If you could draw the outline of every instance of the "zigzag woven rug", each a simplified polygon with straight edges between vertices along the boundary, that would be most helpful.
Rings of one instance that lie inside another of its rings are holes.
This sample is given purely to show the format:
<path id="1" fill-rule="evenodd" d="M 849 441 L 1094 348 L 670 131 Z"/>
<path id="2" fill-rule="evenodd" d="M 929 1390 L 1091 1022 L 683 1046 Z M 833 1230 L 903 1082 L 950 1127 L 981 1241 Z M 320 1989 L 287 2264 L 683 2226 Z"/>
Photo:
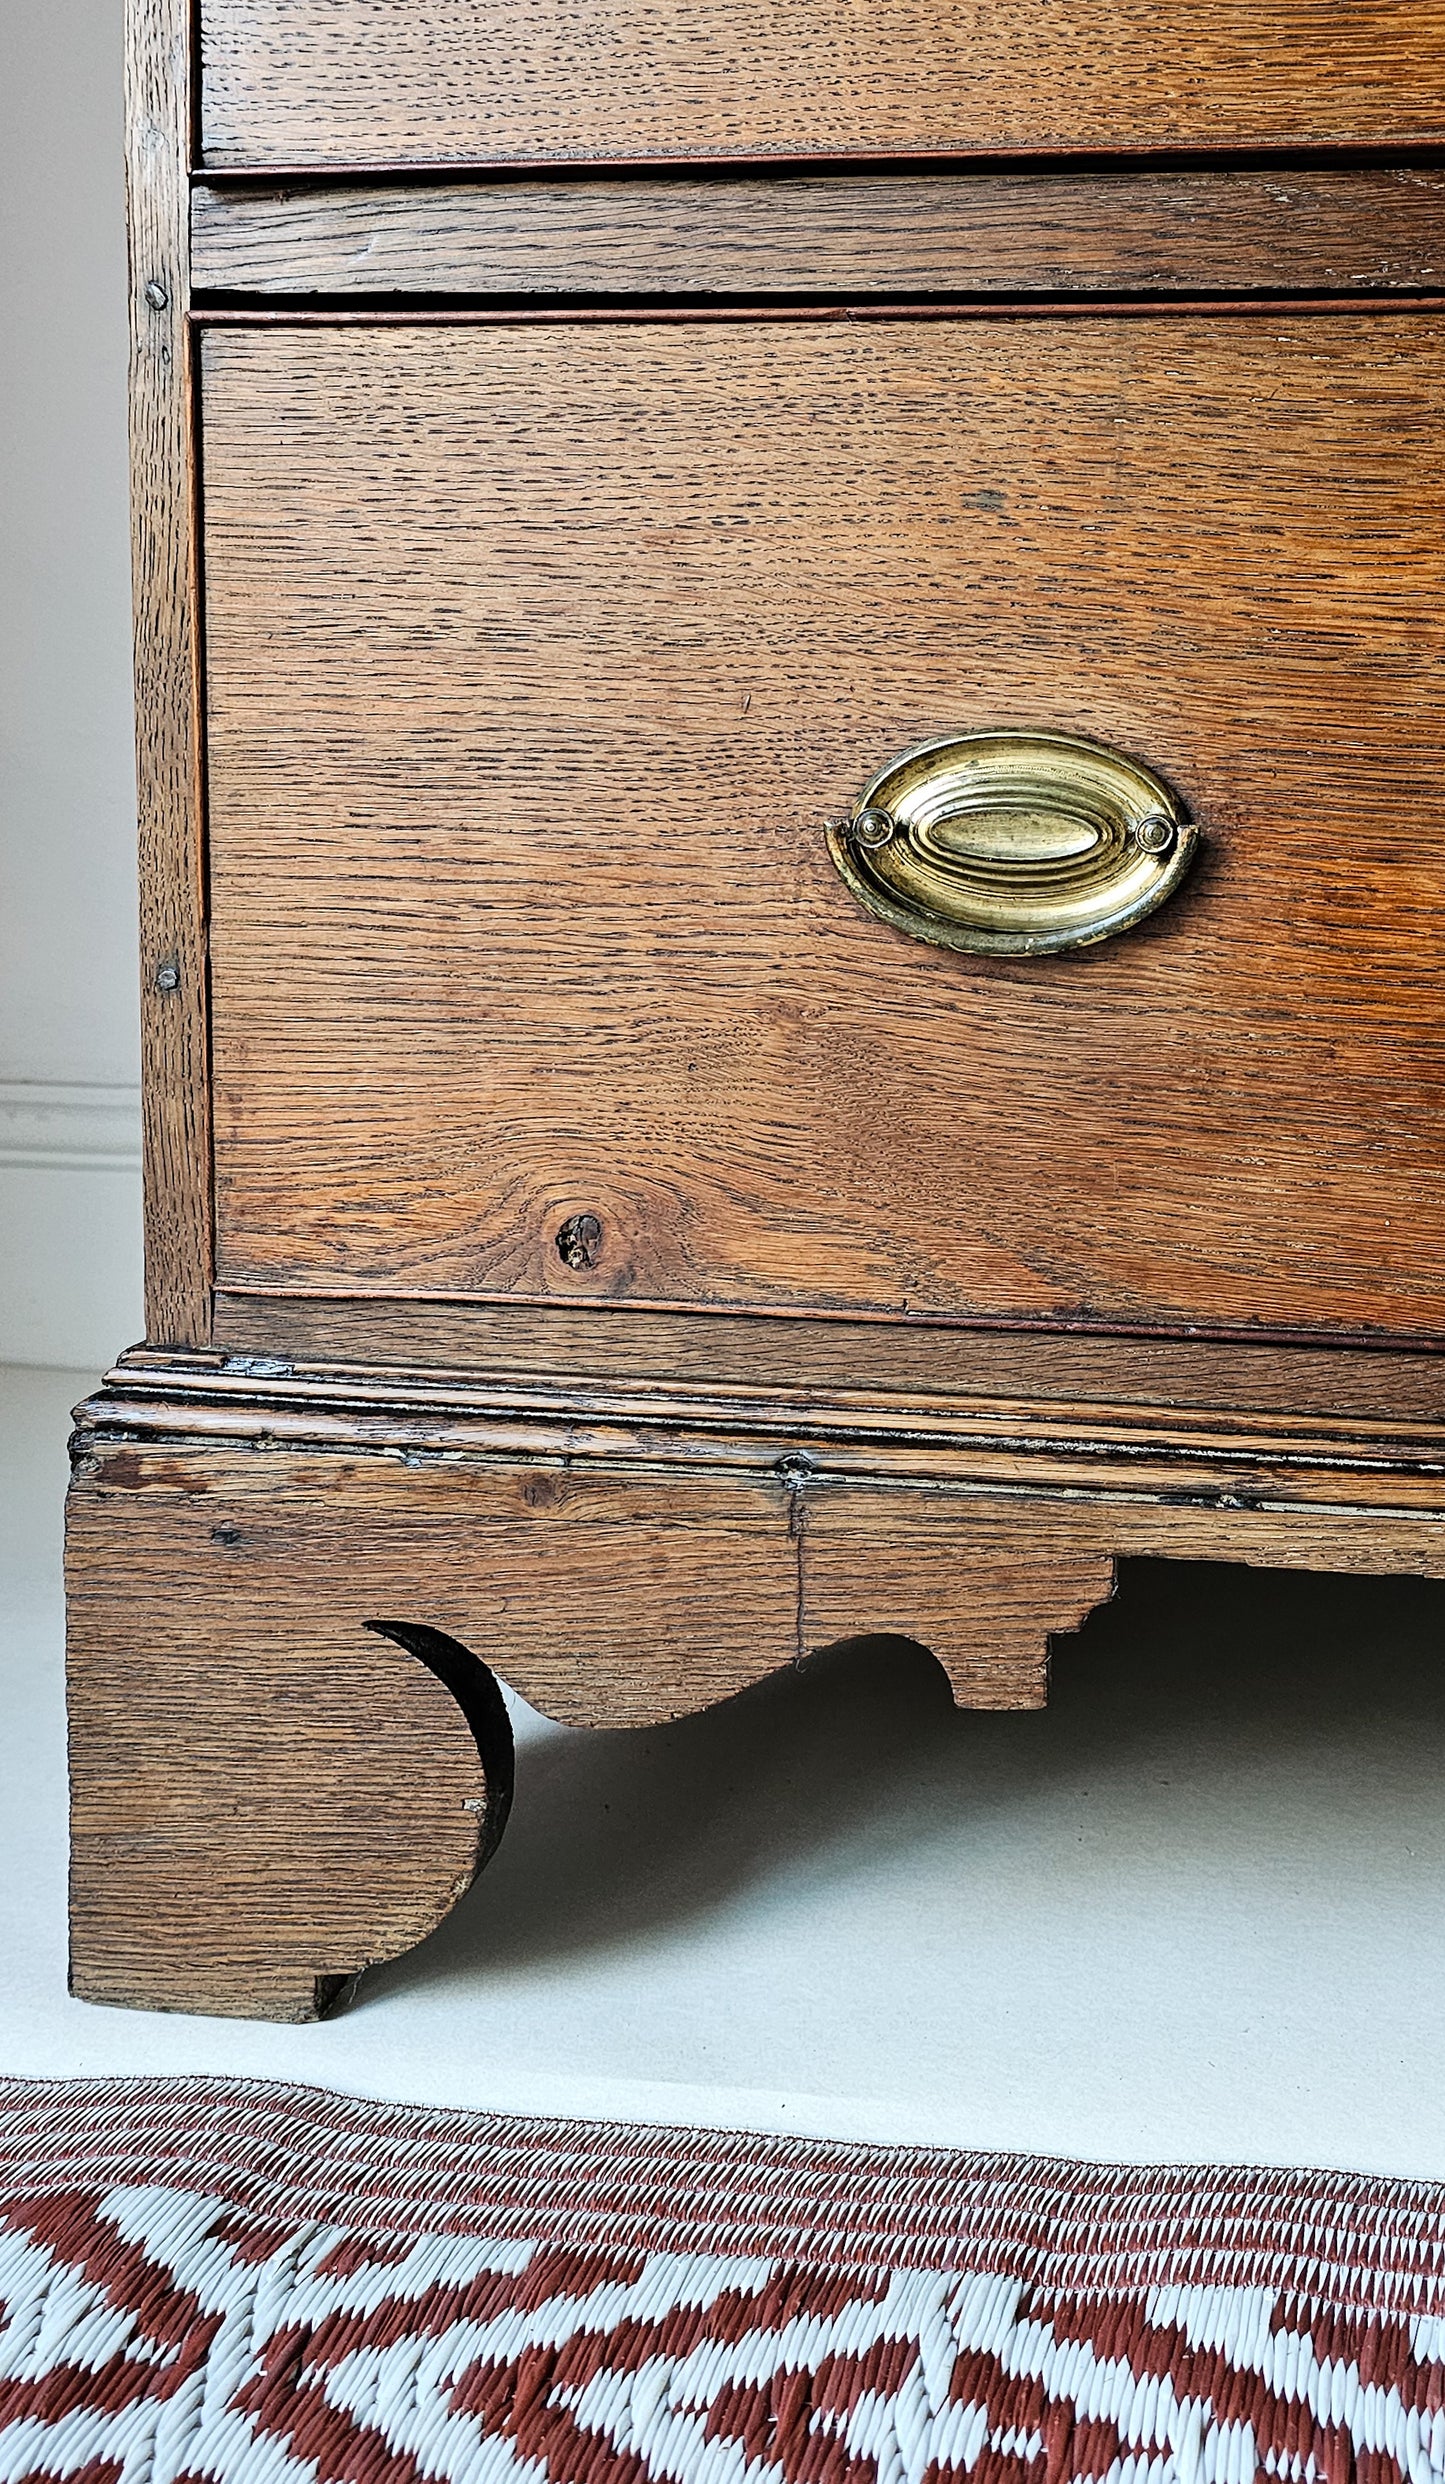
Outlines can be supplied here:
<path id="1" fill-rule="evenodd" d="M 502 2484 L 1077 2484 L 1430 2483 L 1445 2476 L 1445 2189 L 1331 2173 L 1125 2168 L 649 2128 L 599 2127 L 379 2106 L 290 2086 L 190 2080 L 0 2085 L 0 2484 Z"/>

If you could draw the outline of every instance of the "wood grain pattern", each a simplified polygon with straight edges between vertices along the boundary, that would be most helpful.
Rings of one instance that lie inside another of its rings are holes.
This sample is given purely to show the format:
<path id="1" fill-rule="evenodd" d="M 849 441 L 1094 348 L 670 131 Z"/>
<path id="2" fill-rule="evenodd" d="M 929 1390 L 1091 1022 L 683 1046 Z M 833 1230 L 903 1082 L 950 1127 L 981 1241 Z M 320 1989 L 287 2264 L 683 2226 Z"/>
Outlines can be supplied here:
<path id="1" fill-rule="evenodd" d="M 609 1383 L 803 1390 L 820 1397 L 861 1390 L 1200 1408 L 1433 1422 L 1445 1422 L 1445 1354 L 1350 1348 L 999 1329 L 917 1322 L 646 1312 L 625 1304 L 475 1304 L 220 1292 L 213 1332 L 217 1367 L 228 1357 L 243 1371 L 253 1358 L 302 1374 L 331 1366 L 354 1366 L 362 1379 L 404 1371 L 505 1376 L 519 1383 L 547 1374 Z"/>
<path id="2" fill-rule="evenodd" d="M 1343 1442 L 1316 1472 L 1272 1466 L 1257 1437 L 1225 1433 L 1202 1466 L 1188 1437 L 1094 1443 L 1090 1461 L 1059 1438 L 1039 1440 L 1031 1465 L 1018 1442 L 818 1439 L 787 1451 L 779 1426 L 730 1437 L 701 1418 L 589 1424 L 584 1409 L 500 1418 L 433 1390 L 380 1394 L 233 1377 L 199 1357 L 135 1368 L 79 1411 L 68 1531 L 74 1988 L 108 2002 L 289 2017 L 311 2015 L 345 1977 L 424 1936 L 474 1873 L 496 1788 L 449 1693 L 370 1626 L 458 1641 L 545 1712 L 577 1725 L 648 1724 L 720 1701 L 808 1652 L 860 1634 L 910 1638 L 932 1648 L 963 1705 L 1027 1708 L 1045 1697 L 1049 1635 L 1078 1627 L 1128 1553 L 1445 1577 L 1445 1466 L 1439 1442 Z"/>
<path id="3" fill-rule="evenodd" d="M 364 1449 L 376 1456 L 455 1455 L 479 1459 L 642 1460 L 675 1468 L 784 1478 L 795 1495 L 815 1476 L 1049 1493 L 1126 1492 L 1226 1507 L 1432 1514 L 1440 1505 L 1445 1433 L 1438 1423 L 1344 1421 L 1073 1402 L 1023 1404 L 1003 1398 L 912 1399 L 859 1390 L 819 1397 L 804 1392 L 600 1387 L 574 1377 L 547 1385 L 445 1377 L 384 1384 L 375 1375 L 153 1370 L 129 1361 L 105 1400 L 115 1420 L 144 1432 L 169 1424 L 176 1438 Z"/>
<path id="4" fill-rule="evenodd" d="M 235 166 L 894 155 L 966 151 L 1117 150 L 1445 140 L 1445 16 L 1436 0 L 1277 0 L 1271 7 L 1239 0 L 985 0 L 946 10 L 887 0 L 845 17 L 823 0 L 678 0 L 664 13 L 625 0 L 597 0 L 583 18 L 548 0 L 206 0 L 202 10 L 202 140 L 206 163 Z"/>
<path id="5" fill-rule="evenodd" d="M 1042 1472 L 1025 1500 L 1001 1478 L 968 1480 L 969 1455 L 910 1478 L 847 1473 L 837 1461 L 780 1461 L 754 1450 L 752 1472 L 684 1465 L 681 1442 L 639 1433 L 599 1455 L 537 1427 L 507 1455 L 465 1444 L 448 1424 L 391 1426 L 392 1455 L 381 1454 L 382 1424 L 357 1421 L 324 1443 L 258 1409 L 250 1430 L 187 1429 L 184 1407 L 140 1406 L 117 1393 L 83 1408 L 71 1567 L 104 1629 L 103 1598 L 144 1593 L 157 1613 L 173 1591 L 208 1629 L 265 1634 L 299 1629 L 349 1647 L 378 1611 L 457 1638 L 542 1711 L 570 1724 L 648 1725 L 710 1705 L 812 1650 L 859 1634 L 915 1637 L 933 1649 L 963 1705 L 1038 1705 L 1050 1634 L 1073 1628 L 1111 1588 L 1111 1561 L 1129 1554 L 1445 1575 L 1445 1500 L 1437 1464 L 1430 1495 L 1372 1508 L 1350 1498 L 1361 1478 L 1337 1473 L 1332 1508 L 1212 1494 L 1196 1477 L 1098 1461 L 1091 1487 Z M 98 1661 L 102 1641 L 80 1636 L 80 1672 Z"/>
<path id="6" fill-rule="evenodd" d="M 1445 172 L 1415 165 L 1385 169 L 1077 174 L 891 174 L 719 180 L 515 181 L 300 187 L 195 186 L 192 203 L 192 264 L 195 287 L 279 295 L 663 293 L 967 292 L 984 294 L 1429 289 L 1445 276 Z"/>
<path id="7" fill-rule="evenodd" d="M 724 1699 L 797 1656 L 796 1556 L 789 1534 L 789 1493 L 768 1465 L 748 1474 L 677 1472 L 661 1481 L 644 1468 L 590 1463 L 579 1471 L 531 1459 L 455 1462 L 422 1456 L 408 1468 L 374 1455 L 335 1456 L 278 1441 L 273 1451 L 214 1434 L 151 1448 L 98 1443 L 83 1492 L 110 1513 L 116 1546 L 131 1527 L 138 1545 L 153 1538 L 152 1498 L 167 1510 L 162 1561 L 194 1579 L 201 1563 L 215 1583 L 200 1602 L 213 1615 L 226 1600 L 261 1633 L 272 1588 L 314 1627 L 354 1645 L 365 1621 L 380 1615 L 425 1624 L 457 1640 L 543 1711 L 565 1723 L 655 1724 Z M 158 1565 L 147 1581 L 156 1594 L 164 1574 Z"/>
<path id="8" fill-rule="evenodd" d="M 283 1566 L 249 1568 L 201 1460 L 182 1484 L 154 1493 L 137 1524 L 134 1495 L 82 1477 L 73 1489 L 68 1528 L 69 1690 L 72 1812 L 71 1987 L 82 1998 L 112 2004 L 297 2020 L 316 2016 L 365 1965 L 402 1953 L 433 1929 L 472 1880 L 484 1847 L 489 1789 L 480 1754 L 458 1704 L 421 1662 L 364 1630 L 337 1598 L 307 1602 Z"/>
<path id="9" fill-rule="evenodd" d="M 884 1486 L 851 1485 L 811 1491 L 800 1508 L 803 1644 L 824 1647 L 855 1636 L 899 1636 L 931 1648 L 939 1657 L 958 1705 L 980 1709 L 1046 1705 L 1051 1638 L 1077 1630 L 1092 1610 L 1114 1594 L 1116 1564 L 1111 1556 L 1068 1541 L 1052 1542 L 1043 1565 L 1036 1559 L 1036 1512 L 995 1504 L 985 1510 Z"/>
<path id="10" fill-rule="evenodd" d="M 222 1281 L 247 1286 L 1009 1317 L 1437 1338 L 1445 1333 L 1441 904 L 1444 564 L 1434 507 L 1445 327 L 1435 314 L 930 322 L 220 329 L 205 338 L 218 1206 Z M 932 732 L 998 721 L 1043 723 L 1107 740 L 1161 768 L 1205 826 L 1207 858 L 1164 914 L 1126 938 L 1072 960 L 971 961 L 921 948 L 858 912 L 825 858 L 821 829 L 880 761 Z M 583 1212 L 604 1230 L 596 1267 L 565 1265 L 556 1233 Z"/>
<path id="11" fill-rule="evenodd" d="M 1332 1510 L 1168 1497 L 1168 1488 L 1153 1480 L 1142 1490 L 1112 1492 L 1096 1482 L 1095 1493 L 1024 1500 L 1014 1494 L 936 1485 L 913 1489 L 900 1539 L 916 1545 L 921 1576 L 908 1589 L 923 1607 L 932 1587 L 935 1599 L 945 1547 L 955 1566 L 959 1600 L 972 1591 L 975 1542 L 997 1562 L 1008 1545 L 1004 1577 L 988 1584 L 1002 1628 L 1019 1631 L 1026 1592 L 1018 1577 L 1023 1565 L 1033 1581 L 1039 1627 L 1055 1629 L 1104 1576 L 1102 1556 L 1226 1561 L 1252 1566 L 1377 1575 L 1445 1576 L 1445 1515 L 1437 1492 L 1432 1510 L 1338 1505 Z M 837 1585 L 852 1559 L 858 1579 L 853 1609 L 866 1609 L 872 1601 L 859 1565 L 864 1544 L 881 1544 L 885 1564 L 891 1551 L 894 1504 L 888 1493 L 859 1479 L 810 1505 L 811 1559 L 832 1533 L 843 1541 L 828 1545 L 829 1597 L 819 1624 L 830 1627 L 843 1600 Z M 969 1706 L 988 1659 L 970 1630 L 964 1660 L 953 1659 L 956 1696 Z M 885 1538 L 869 1532 L 887 1522 Z M 895 1576 L 906 1576 L 901 1555 Z"/>
<path id="12" fill-rule="evenodd" d="M 127 190 L 130 234 L 131 436 L 140 893 L 147 1331 L 152 1340 L 175 1345 L 203 1343 L 210 1332 L 210 1161 L 194 493 L 192 454 L 188 184 L 190 75 L 189 14 L 183 0 L 132 0 L 127 17 Z"/>
<path id="13" fill-rule="evenodd" d="M 216 1440 L 155 1446 L 109 1437 L 83 1441 L 69 1512 L 72 1986 L 83 1998 L 137 2006 L 285 2018 L 313 2017 L 357 1971 L 424 1938 L 473 1878 L 490 1790 L 460 1710 L 430 1673 L 370 1632 L 378 1615 L 497 1652 L 509 1680 L 550 1713 L 574 1722 L 645 1723 L 705 1705 L 790 1662 L 801 1652 L 799 1556 L 779 1479 L 581 1472 L 531 1463 L 465 1467 L 269 1452 Z M 1033 1703 L 1042 1681 L 1044 1645 L 1021 1592 L 1006 1601 L 1012 1623 L 977 1686 L 984 1705 Z"/>

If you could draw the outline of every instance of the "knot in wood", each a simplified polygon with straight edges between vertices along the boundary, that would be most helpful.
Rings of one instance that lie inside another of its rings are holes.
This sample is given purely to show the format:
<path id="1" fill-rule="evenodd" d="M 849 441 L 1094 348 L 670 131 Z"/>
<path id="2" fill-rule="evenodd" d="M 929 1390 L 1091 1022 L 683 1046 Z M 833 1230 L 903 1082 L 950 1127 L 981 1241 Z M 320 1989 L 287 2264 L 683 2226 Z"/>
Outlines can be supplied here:
<path id="1" fill-rule="evenodd" d="M 557 1253 L 568 1267 L 575 1270 L 592 1269 L 600 1259 L 603 1230 L 600 1220 L 592 1213 L 584 1213 L 568 1218 L 559 1229 L 556 1238 Z"/>

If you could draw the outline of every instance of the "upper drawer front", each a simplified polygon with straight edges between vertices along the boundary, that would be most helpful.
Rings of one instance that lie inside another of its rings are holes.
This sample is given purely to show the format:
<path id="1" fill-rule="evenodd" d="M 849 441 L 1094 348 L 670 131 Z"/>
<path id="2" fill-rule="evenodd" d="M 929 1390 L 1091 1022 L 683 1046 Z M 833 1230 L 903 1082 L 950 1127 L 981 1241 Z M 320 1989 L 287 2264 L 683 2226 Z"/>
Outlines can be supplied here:
<path id="1" fill-rule="evenodd" d="M 204 161 L 218 167 L 913 155 L 998 150 L 1142 150 L 1445 140 L 1445 7 L 1440 0 L 975 0 L 972 6 L 877 0 L 841 10 L 836 0 L 591 0 L 583 11 L 557 0 L 202 0 L 202 130 Z"/>
<path id="2" fill-rule="evenodd" d="M 1445 562 L 1437 505 L 1445 322 L 1413 314 L 218 327 L 204 338 L 204 443 L 217 1207 L 220 1278 L 243 1287 L 1171 1323 L 1445 1334 Z M 823 828 L 888 760 L 927 736 L 1005 724 L 1090 736 L 1158 769 L 1203 827 L 1203 856 L 1160 913 L 1107 945 L 1064 956 L 975 957 L 924 944 L 862 909 L 830 862 Z"/>

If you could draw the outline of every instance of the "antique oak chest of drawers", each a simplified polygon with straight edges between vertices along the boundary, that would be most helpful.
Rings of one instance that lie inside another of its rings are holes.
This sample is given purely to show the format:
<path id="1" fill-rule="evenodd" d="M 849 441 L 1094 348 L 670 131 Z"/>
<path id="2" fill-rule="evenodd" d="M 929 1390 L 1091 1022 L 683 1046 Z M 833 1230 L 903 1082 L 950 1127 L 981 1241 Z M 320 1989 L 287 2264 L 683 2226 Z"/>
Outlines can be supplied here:
<path id="1" fill-rule="evenodd" d="M 130 118 L 136 570 L 147 1102 L 148 1333 L 79 1416 L 70 1530 L 74 1988 L 95 1999 L 304 2017 L 435 1924 L 496 1843 L 511 1791 L 503 1681 L 558 1719 L 623 1725 L 705 1707 L 812 1649 L 867 1632 L 926 1644 L 964 1704 L 1037 1705 L 1051 1636 L 1077 1627 L 1130 1553 L 1445 1576 L 1445 529 L 1445 3 L 1347 0 L 826 0 L 199 0 L 131 0 Z"/>

